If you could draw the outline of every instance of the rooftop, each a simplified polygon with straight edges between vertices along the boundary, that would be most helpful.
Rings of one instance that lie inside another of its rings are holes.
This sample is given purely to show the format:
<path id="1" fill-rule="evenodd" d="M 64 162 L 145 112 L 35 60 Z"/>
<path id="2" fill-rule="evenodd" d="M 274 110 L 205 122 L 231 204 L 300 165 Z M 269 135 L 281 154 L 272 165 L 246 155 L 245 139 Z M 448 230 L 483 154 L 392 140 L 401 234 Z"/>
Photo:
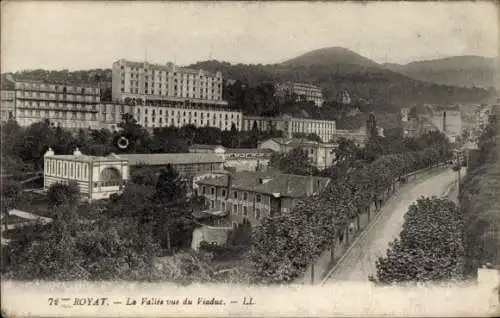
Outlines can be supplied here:
<path id="1" fill-rule="evenodd" d="M 333 147 L 336 145 L 328 143 L 329 144 L 327 144 L 309 140 L 304 138 L 286 138 L 283 137 L 279 138 L 272 138 L 270 139 L 281 145 L 286 145 L 294 147 L 309 146 L 322 146 L 326 147 L 331 146 L 329 147 Z"/>
<path id="2" fill-rule="evenodd" d="M 224 161 L 217 154 L 209 153 L 161 153 L 159 154 L 121 154 L 120 157 L 128 160 L 130 166 L 147 165 L 151 166 L 158 165 L 164 165 L 171 164 L 175 165 L 184 164 L 209 163 L 221 163 Z"/>
<path id="3" fill-rule="evenodd" d="M 284 197 L 301 198 L 307 195 L 308 182 L 312 179 L 313 183 L 313 188 L 315 193 L 321 192 L 329 183 L 330 179 L 321 177 L 306 176 L 278 173 L 280 172 L 262 172 L 240 171 L 229 174 L 228 173 L 210 178 L 200 180 L 196 183 L 200 185 L 210 185 L 224 187 L 228 186 L 229 176 L 231 176 L 232 188 L 240 190 L 268 194 L 278 197 Z"/>
<path id="4" fill-rule="evenodd" d="M 214 151 L 215 149 L 220 148 L 226 153 L 248 153 L 252 152 L 261 153 L 274 153 L 273 151 L 269 149 L 249 148 L 227 148 L 221 145 L 196 144 L 194 144 L 188 148 L 194 150 L 198 149 L 203 150 L 210 150 Z"/>
<path id="5" fill-rule="evenodd" d="M 126 159 L 113 153 L 112 153 L 107 156 L 95 156 L 87 155 L 83 154 L 76 149 L 73 155 L 57 155 L 50 149 L 45 153 L 44 157 L 59 159 L 70 161 L 87 162 L 113 162 L 126 160 Z"/>

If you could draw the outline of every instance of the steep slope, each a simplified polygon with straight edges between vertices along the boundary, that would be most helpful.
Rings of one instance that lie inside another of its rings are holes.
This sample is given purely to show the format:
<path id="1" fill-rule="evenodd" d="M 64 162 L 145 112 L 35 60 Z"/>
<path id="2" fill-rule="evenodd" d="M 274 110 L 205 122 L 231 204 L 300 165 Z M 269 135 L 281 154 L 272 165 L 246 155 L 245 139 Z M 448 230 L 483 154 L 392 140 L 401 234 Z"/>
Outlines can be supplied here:
<path id="1" fill-rule="evenodd" d="M 495 87 L 495 79 L 497 67 L 495 59 L 478 56 L 458 56 L 439 59 L 413 62 L 403 65 L 387 63 L 382 66 L 412 78 L 437 84 L 467 87 L 480 87 L 484 88 Z"/>

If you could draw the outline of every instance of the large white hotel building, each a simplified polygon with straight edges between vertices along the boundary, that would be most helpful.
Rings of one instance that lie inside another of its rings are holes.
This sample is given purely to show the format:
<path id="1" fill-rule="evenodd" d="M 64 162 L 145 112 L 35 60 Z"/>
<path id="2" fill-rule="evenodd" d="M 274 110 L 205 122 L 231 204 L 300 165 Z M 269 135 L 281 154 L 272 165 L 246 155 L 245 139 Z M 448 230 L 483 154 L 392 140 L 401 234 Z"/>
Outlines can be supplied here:
<path id="1" fill-rule="evenodd" d="M 242 130 L 242 115 L 241 111 L 230 109 L 227 102 L 222 99 L 223 79 L 221 72 L 212 73 L 202 70 L 196 70 L 178 67 L 169 62 L 165 65 L 153 64 L 146 62 L 134 62 L 122 59 L 113 63 L 112 70 L 112 98 L 115 103 L 123 103 L 129 105 L 135 105 L 134 116 L 140 124 L 147 128 L 170 126 L 180 127 L 190 124 L 200 127 L 207 126 L 227 130 L 234 124 L 237 130 Z"/>

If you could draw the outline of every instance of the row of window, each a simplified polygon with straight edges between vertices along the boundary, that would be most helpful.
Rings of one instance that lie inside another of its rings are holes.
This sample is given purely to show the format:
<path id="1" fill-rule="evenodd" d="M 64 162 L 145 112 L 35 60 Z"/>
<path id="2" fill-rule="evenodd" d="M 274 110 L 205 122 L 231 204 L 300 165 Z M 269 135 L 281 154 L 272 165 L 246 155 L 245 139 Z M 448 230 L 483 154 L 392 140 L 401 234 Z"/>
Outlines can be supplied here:
<path id="1" fill-rule="evenodd" d="M 74 179 L 81 180 L 86 180 L 88 176 L 88 165 L 86 164 L 75 162 L 56 160 L 47 160 L 45 170 L 48 175 L 54 176 Z"/>
<path id="2" fill-rule="evenodd" d="M 242 192 L 237 190 L 233 190 L 231 194 L 230 198 L 237 199 L 241 199 L 245 201 L 248 201 L 249 196 L 249 192 Z M 255 202 L 260 203 L 262 202 L 262 195 L 257 193 L 256 195 L 255 193 Z M 227 193 L 226 189 L 222 188 L 219 193 L 221 197 L 226 197 Z M 209 187 L 210 189 L 210 194 L 214 196 L 215 194 L 216 196 L 216 188 L 214 187 Z M 207 186 L 202 186 L 202 190 L 201 191 L 203 195 L 208 194 L 207 190 Z"/>
<path id="3" fill-rule="evenodd" d="M 122 74 L 125 71 L 131 74 L 132 77 L 137 77 L 141 74 L 145 73 L 149 75 L 155 74 L 157 76 L 161 76 L 166 77 L 167 75 L 177 77 L 188 78 L 194 79 L 197 75 L 190 73 L 183 72 L 182 69 L 178 72 L 171 72 L 155 70 L 155 69 L 127 67 L 126 70 L 124 65 L 121 66 Z M 222 79 L 217 76 L 201 75 L 200 74 L 199 79 L 211 79 L 215 81 L 219 81 Z"/>
<path id="4" fill-rule="evenodd" d="M 100 96 L 89 96 L 62 94 L 49 94 L 34 92 L 27 91 L 27 92 L 18 91 L 16 94 L 18 98 L 35 99 L 58 100 L 72 101 L 83 102 L 100 102 Z"/>
<path id="5" fill-rule="evenodd" d="M 197 117 L 198 113 L 197 111 L 192 112 L 190 111 L 182 111 L 182 116 L 195 117 Z M 172 117 L 173 116 L 177 115 L 177 117 L 181 116 L 181 112 L 180 110 L 176 111 L 172 110 L 170 113 Z M 239 114 L 230 113 L 230 119 L 234 119 L 239 120 Z M 199 112 L 200 118 L 204 118 L 205 113 L 201 112 Z M 144 108 L 144 114 L 148 115 L 148 108 Z M 137 107 L 137 114 L 140 115 L 141 113 L 141 109 Z M 229 119 L 229 114 L 226 113 L 224 118 L 227 120 Z M 156 113 L 154 108 L 151 113 L 154 117 Z M 159 115 L 163 115 L 163 110 L 159 109 Z M 168 116 L 168 110 L 165 110 L 164 116 Z M 211 114 L 207 112 L 205 117 L 209 118 Z M 224 115 L 220 113 L 218 118 L 222 119 Z M 211 116 L 215 119 L 216 118 L 216 114 L 214 112 Z"/>
<path id="6" fill-rule="evenodd" d="M 38 116 L 44 118 L 58 119 L 89 120 L 97 120 L 97 114 L 95 113 L 78 112 L 70 111 L 72 112 L 62 111 L 51 111 L 27 109 L 28 110 L 18 109 L 18 117 L 27 116 Z"/>
<path id="7" fill-rule="evenodd" d="M 23 107 L 46 108 L 52 109 L 83 110 L 92 110 L 97 111 L 97 104 L 83 104 L 63 103 L 59 103 L 28 101 L 19 101 L 18 106 L 19 107 Z"/>
<path id="8" fill-rule="evenodd" d="M 95 95 L 101 93 L 99 88 L 82 87 L 66 86 L 61 86 L 53 84 L 44 84 L 22 83 L 16 83 L 16 89 L 28 90 L 32 91 L 51 92 L 56 92 L 82 94 L 91 94 Z"/>

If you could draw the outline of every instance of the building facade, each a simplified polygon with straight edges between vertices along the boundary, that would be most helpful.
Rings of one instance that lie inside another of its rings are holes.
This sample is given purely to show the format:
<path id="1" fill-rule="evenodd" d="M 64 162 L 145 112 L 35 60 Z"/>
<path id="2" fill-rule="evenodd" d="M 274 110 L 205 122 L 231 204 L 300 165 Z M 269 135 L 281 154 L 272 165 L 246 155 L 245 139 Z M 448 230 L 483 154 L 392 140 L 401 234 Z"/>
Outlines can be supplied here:
<path id="1" fill-rule="evenodd" d="M 300 148 L 307 153 L 310 163 L 319 169 L 324 169 L 330 166 L 335 158 L 335 150 L 338 146 L 335 144 L 328 144 L 320 143 L 304 139 L 292 138 L 293 139 L 281 138 L 273 138 L 260 142 L 258 147 L 261 149 L 267 149 L 276 153 L 285 154 L 295 148 Z"/>
<path id="2" fill-rule="evenodd" d="M 220 220 L 219 225 L 229 225 L 235 226 L 246 218 L 254 225 L 258 224 L 262 218 L 269 215 L 287 213 L 293 208 L 299 199 L 318 194 L 324 190 L 331 179 L 319 177 L 294 175 L 278 173 L 258 172 L 241 171 L 233 173 L 226 172 L 209 175 L 197 181 L 197 194 L 204 196 L 208 202 L 209 208 L 208 212 L 218 215 L 229 215 L 228 219 Z"/>
<path id="3" fill-rule="evenodd" d="M 10 119 L 14 119 L 15 117 L 15 98 L 16 94 L 15 90 L 0 90 L 0 120 L 2 121 L 6 121 Z"/>
<path id="4" fill-rule="evenodd" d="M 222 101 L 222 92 L 223 78 L 221 72 L 212 73 L 202 70 L 196 70 L 178 67 L 171 63 L 165 65 L 153 64 L 146 62 L 135 62 L 122 59 L 113 63 L 112 70 L 112 97 L 115 102 L 125 102 L 127 98 L 131 99 L 148 100 L 160 100 L 169 98 L 190 99 L 209 101 Z"/>
<path id="5" fill-rule="evenodd" d="M 83 155 L 77 148 L 72 155 L 56 155 L 50 147 L 44 156 L 44 189 L 47 190 L 52 184 L 61 183 L 76 182 L 83 198 L 90 200 L 107 199 L 113 194 L 120 194 L 129 178 L 129 171 L 128 162 L 124 159 L 113 154 L 105 157 Z"/>
<path id="6" fill-rule="evenodd" d="M 338 129 L 336 130 L 334 135 L 330 141 L 330 143 L 333 143 L 338 144 L 338 142 L 342 139 L 352 140 L 358 147 L 364 147 L 368 141 L 369 139 L 368 133 L 367 132 L 365 127 L 362 128 L 358 130 L 344 130 Z M 378 130 L 379 135 L 384 132 Z"/>
<path id="7" fill-rule="evenodd" d="M 244 116 L 243 121 L 243 131 L 251 131 L 255 125 L 259 131 L 283 131 L 283 137 L 292 138 L 295 133 L 314 134 L 318 135 L 322 140 L 324 142 L 328 142 L 335 135 L 336 127 L 336 122 L 332 120 L 326 120 L 302 118 L 298 118 L 285 115 L 281 117 L 268 117 Z"/>
<path id="8" fill-rule="evenodd" d="M 287 98 L 294 97 L 296 101 L 309 101 L 313 102 L 318 107 L 322 107 L 324 100 L 321 88 L 312 84 L 304 83 L 287 82 L 285 83 L 277 84 L 275 87 L 276 91 L 276 95 L 282 98 Z"/>
<path id="9" fill-rule="evenodd" d="M 193 125 L 197 127 L 209 127 L 218 128 L 222 130 L 230 130 L 233 124 L 236 130 L 241 131 L 243 116 L 240 111 L 233 110 L 227 107 L 222 107 L 202 105 L 198 105 L 186 106 L 188 105 L 170 106 L 136 105 L 134 108 L 134 117 L 140 125 L 146 128 L 154 128 L 170 126 L 177 127 L 182 127 L 188 125 Z"/>
<path id="10" fill-rule="evenodd" d="M 96 87 L 39 83 L 31 82 L 15 82 L 15 120 L 22 126 L 27 126 L 44 119 L 49 119 L 55 126 L 59 125 L 66 128 L 99 128 L 100 124 L 99 112 L 100 98 L 100 89 Z"/>
<path id="11" fill-rule="evenodd" d="M 213 73 L 202 70 L 196 70 L 178 67 L 171 63 L 165 65 L 153 64 L 145 62 L 134 62 L 121 59 L 113 63 L 112 70 L 112 98 L 114 102 L 135 105 L 134 115 L 139 124 L 147 128 L 153 128 L 169 126 L 182 127 L 191 124 L 197 127 L 213 127 L 228 131 L 234 125 L 237 130 L 241 130 L 242 120 L 242 113 L 228 107 L 228 103 L 222 99 L 223 83 L 222 72 Z"/>
<path id="12" fill-rule="evenodd" d="M 274 153 L 275 152 L 269 149 L 249 148 L 228 148 L 218 145 L 206 145 L 196 144 L 189 147 L 189 152 L 194 153 L 213 153 L 219 155 L 224 161 L 224 167 L 233 169 L 236 171 L 262 171 L 267 169 L 269 161 Z"/>

